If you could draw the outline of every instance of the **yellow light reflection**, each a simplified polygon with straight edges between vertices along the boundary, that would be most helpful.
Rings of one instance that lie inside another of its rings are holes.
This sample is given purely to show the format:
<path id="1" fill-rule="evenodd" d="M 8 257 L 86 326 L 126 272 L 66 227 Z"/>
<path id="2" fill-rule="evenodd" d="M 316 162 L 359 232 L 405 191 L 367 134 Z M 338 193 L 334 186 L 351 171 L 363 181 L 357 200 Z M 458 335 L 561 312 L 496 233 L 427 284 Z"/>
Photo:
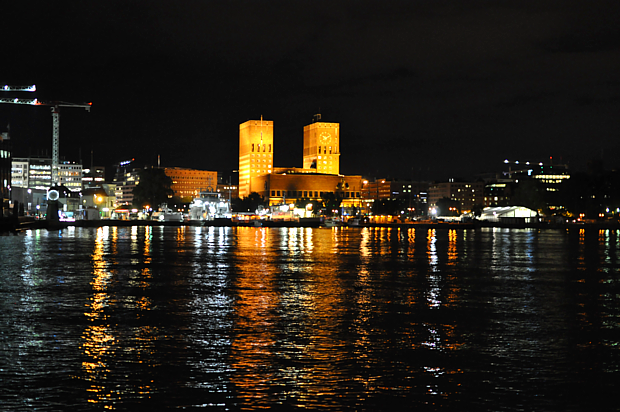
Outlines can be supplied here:
<path id="1" fill-rule="evenodd" d="M 144 248 L 140 246 L 141 239 L 140 231 L 133 227 L 129 229 L 123 228 L 122 235 L 118 227 L 102 227 L 97 229 L 93 252 L 91 258 L 93 271 L 91 283 L 92 294 L 86 306 L 87 310 L 84 314 L 90 323 L 83 332 L 81 348 L 84 358 L 82 364 L 83 378 L 91 384 L 86 390 L 88 403 L 99 404 L 101 408 L 111 410 L 120 405 L 122 400 L 129 398 L 138 399 L 151 397 L 156 390 L 151 382 L 140 382 L 132 385 L 129 381 L 122 385 L 108 383 L 109 378 L 123 368 L 121 360 L 124 352 L 131 351 L 133 362 L 143 363 L 151 367 L 157 366 L 154 356 L 154 342 L 159 333 L 156 327 L 145 325 L 129 328 L 125 325 L 110 324 L 110 315 L 118 305 L 122 305 L 126 308 L 135 310 L 137 318 L 141 319 L 141 313 L 152 309 L 153 303 L 149 296 L 131 296 L 119 295 L 116 275 L 118 242 L 121 238 L 126 241 L 128 237 L 126 231 L 130 230 L 129 245 L 132 251 L 138 252 L 143 249 L 146 255 L 150 255 L 150 230 L 146 232 Z M 151 275 L 148 267 L 137 273 L 146 277 Z M 127 257 L 126 265 L 133 263 L 136 257 Z M 128 331 L 119 332 L 119 328 L 125 327 Z M 148 282 L 143 280 L 143 285 L 148 288 Z M 129 284 L 133 282 L 130 275 Z"/>
<path id="2" fill-rule="evenodd" d="M 239 274 L 237 278 L 239 294 L 236 302 L 235 323 L 244 333 L 238 334 L 231 344 L 231 366 L 237 371 L 231 378 L 231 383 L 236 387 L 242 408 L 266 408 L 269 404 L 264 395 L 269 391 L 274 372 L 264 366 L 273 362 L 273 348 L 276 337 L 275 326 L 277 319 L 275 315 L 279 298 L 275 292 L 276 282 L 274 268 L 265 251 L 269 231 L 264 228 L 239 228 L 238 233 L 239 256 L 237 270 Z"/>

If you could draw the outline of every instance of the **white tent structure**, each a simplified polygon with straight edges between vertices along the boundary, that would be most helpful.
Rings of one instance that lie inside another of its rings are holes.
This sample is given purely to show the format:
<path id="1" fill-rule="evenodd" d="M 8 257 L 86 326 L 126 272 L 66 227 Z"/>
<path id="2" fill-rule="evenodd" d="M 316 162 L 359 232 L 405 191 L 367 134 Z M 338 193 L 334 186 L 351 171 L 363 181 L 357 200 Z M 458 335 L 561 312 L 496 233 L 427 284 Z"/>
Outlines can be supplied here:
<path id="1" fill-rule="evenodd" d="M 479 220 L 494 222 L 529 223 L 535 222 L 538 215 L 536 211 L 525 207 L 517 206 L 507 206 L 503 207 L 488 207 L 484 208 L 480 217 Z"/>

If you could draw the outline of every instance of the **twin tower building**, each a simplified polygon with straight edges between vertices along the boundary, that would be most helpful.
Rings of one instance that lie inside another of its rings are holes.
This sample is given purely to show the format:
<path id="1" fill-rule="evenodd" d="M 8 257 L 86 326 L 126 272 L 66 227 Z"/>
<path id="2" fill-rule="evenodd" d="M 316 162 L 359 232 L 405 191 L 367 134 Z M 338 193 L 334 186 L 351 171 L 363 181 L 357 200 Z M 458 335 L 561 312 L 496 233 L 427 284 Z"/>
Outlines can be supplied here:
<path id="1" fill-rule="evenodd" d="M 275 151 L 274 136 L 274 121 L 261 120 L 250 120 L 240 125 L 239 136 L 239 197 L 246 197 L 254 192 L 269 200 L 270 205 L 294 203 L 300 199 L 319 200 L 327 193 L 333 193 L 343 199 L 342 206 L 347 208 L 361 206 L 362 176 L 340 176 L 340 128 L 338 123 L 314 122 L 304 127 L 303 140 L 303 167 L 275 167 L 273 160 Z"/>

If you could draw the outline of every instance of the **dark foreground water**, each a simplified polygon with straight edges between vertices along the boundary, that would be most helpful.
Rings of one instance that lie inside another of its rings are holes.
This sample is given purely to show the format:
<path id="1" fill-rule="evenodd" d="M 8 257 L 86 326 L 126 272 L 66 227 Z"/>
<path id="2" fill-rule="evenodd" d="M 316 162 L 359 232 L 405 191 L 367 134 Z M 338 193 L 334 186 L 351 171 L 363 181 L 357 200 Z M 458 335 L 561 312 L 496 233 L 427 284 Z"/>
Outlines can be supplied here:
<path id="1" fill-rule="evenodd" d="M 15 411 L 179 409 L 241 410 L 245 409 L 393 411 L 406 410 L 493 411 L 565 411 L 616 410 L 620 363 L 620 231 L 608 230 L 511 230 L 503 229 L 445 230 L 265 228 L 105 227 L 56 231 L 36 230 L 20 236 L 0 236 L 0 410 Z"/>

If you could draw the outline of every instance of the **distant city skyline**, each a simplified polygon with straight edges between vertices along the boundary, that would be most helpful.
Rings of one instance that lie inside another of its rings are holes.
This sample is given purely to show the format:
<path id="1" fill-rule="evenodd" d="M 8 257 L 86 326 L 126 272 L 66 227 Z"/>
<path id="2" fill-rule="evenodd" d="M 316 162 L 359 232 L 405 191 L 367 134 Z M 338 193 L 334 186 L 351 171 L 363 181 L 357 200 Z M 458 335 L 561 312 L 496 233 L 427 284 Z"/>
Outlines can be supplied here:
<path id="1" fill-rule="evenodd" d="M 619 3 L 609 0 L 522 3 L 514 1 L 491 3 L 476 0 L 456 4 L 423 1 L 365 2 L 314 2 L 304 7 L 285 2 L 258 3 L 233 1 L 217 4 L 188 2 L 174 5 L 156 0 L 148 3 L 115 4 L 106 2 L 31 5 L 11 4 L 4 9 L 7 62 L 0 78 L 1 84 L 37 84 L 37 99 L 93 103 L 91 113 L 70 109 L 61 113 L 60 156 L 70 160 L 89 162 L 92 149 L 96 165 L 110 165 L 134 156 L 138 164 L 156 164 L 160 154 L 162 165 L 226 171 L 236 169 L 238 150 L 237 128 L 240 123 L 263 116 L 275 120 L 278 150 L 273 163 L 302 167 L 303 132 L 300 128 L 320 112 L 323 121 L 341 124 L 341 173 L 408 178 L 418 175 L 425 179 L 466 178 L 494 171 L 505 158 L 539 161 L 553 157 L 581 171 L 589 159 L 602 158 L 608 170 L 620 166 L 620 88 L 616 79 L 620 63 Z M 0 105 L 0 131 L 10 123 L 13 149 L 20 156 L 34 155 L 36 149 L 51 151 L 51 122 L 49 108 Z"/>

